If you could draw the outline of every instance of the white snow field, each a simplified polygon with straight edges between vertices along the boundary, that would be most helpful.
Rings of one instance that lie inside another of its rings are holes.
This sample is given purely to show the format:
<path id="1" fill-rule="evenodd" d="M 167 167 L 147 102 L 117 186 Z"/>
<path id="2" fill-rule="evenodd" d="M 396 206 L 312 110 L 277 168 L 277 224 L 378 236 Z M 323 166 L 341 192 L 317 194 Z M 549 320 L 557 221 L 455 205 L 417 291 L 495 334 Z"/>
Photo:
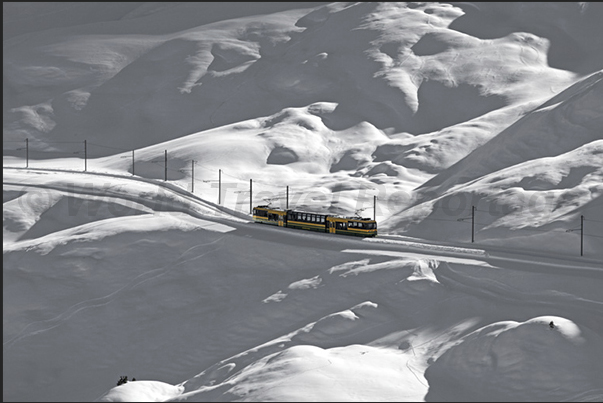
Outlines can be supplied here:
<path id="1" fill-rule="evenodd" d="M 3 401 L 603 401 L 603 92 L 603 4 L 594 2 L 369 2 L 347 3 L 259 2 L 3 2 Z M 376 218 L 380 231 L 376 238 L 357 238 L 253 223 L 249 208 L 261 204 L 312 212 Z"/>

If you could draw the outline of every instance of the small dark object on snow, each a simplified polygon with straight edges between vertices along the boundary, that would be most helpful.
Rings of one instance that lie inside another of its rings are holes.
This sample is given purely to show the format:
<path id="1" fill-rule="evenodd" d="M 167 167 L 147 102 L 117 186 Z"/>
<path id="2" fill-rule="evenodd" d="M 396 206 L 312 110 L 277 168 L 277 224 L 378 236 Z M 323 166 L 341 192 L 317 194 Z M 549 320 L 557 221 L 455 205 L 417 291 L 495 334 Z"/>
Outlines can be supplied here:
<path id="1" fill-rule="evenodd" d="M 553 329 L 555 328 L 555 325 L 553 321 L 552 320 L 549 324 L 550 328 Z"/>
<path id="2" fill-rule="evenodd" d="M 120 378 L 117 383 L 117 386 L 119 386 L 128 382 L 128 377 L 126 376 L 120 376 Z"/>
<path id="3" fill-rule="evenodd" d="M 132 378 L 132 381 L 136 381 L 136 378 Z"/>

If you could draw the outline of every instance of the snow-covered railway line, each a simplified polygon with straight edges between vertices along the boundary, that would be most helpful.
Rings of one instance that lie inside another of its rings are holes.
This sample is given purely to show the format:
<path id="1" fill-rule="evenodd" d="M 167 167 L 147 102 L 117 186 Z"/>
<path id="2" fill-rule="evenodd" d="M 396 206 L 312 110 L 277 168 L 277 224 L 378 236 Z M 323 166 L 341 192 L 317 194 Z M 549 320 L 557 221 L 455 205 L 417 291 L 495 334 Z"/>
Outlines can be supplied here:
<path id="1" fill-rule="evenodd" d="M 197 218 L 222 222 L 248 224 L 252 222 L 248 215 L 208 201 L 191 193 L 175 184 L 147 178 L 109 173 L 43 168 L 4 167 L 3 185 L 16 189 L 30 187 L 81 195 L 88 197 L 117 198 L 142 205 L 155 211 L 174 211 L 190 215 Z M 375 238 L 363 238 L 359 239 L 295 230 L 287 231 L 283 228 L 269 227 L 267 231 L 285 231 L 293 237 L 319 237 L 321 242 L 327 242 L 331 247 L 340 245 L 344 250 L 362 245 L 358 250 L 366 250 L 366 245 L 382 254 L 389 250 L 395 254 L 403 252 L 427 255 L 437 257 L 455 257 L 499 265 L 522 263 L 540 270 L 544 267 L 555 270 L 559 273 L 571 271 L 574 275 L 578 271 L 597 278 L 603 275 L 603 268 L 599 262 L 582 257 L 579 261 L 573 261 L 566 257 L 543 256 L 525 251 L 512 251 L 496 246 L 446 244 L 396 235 L 380 234 Z M 60 181 L 54 181 L 39 174 L 49 174 L 53 173 L 70 174 L 81 179 L 67 185 Z M 98 189 L 88 185 L 94 182 L 84 179 L 91 176 L 112 178 L 119 181 L 110 185 L 104 184 Z M 137 195 L 122 189 L 133 181 L 147 187 Z M 36 172 L 36 176 L 29 175 Z M 158 192 L 160 188 L 164 193 Z"/>
<path id="2" fill-rule="evenodd" d="M 192 215 L 199 218 L 217 217 L 230 218 L 239 221 L 249 221 L 248 217 L 243 214 L 219 205 L 204 200 L 173 184 L 134 176 L 95 172 L 85 172 L 70 170 L 35 168 L 26 168 L 4 167 L 3 184 L 15 187 L 33 187 L 69 193 L 75 193 L 90 197 L 119 198 L 146 206 L 152 209 L 176 211 Z M 54 181 L 37 177 L 38 180 L 24 181 L 23 178 L 29 177 L 17 174 L 26 172 L 72 174 L 80 178 L 91 177 L 107 177 L 116 179 L 123 182 L 113 183 L 109 186 L 100 183 L 100 188 L 95 188 L 93 182 L 82 180 L 73 182 L 68 185 L 60 181 Z M 135 181 L 141 184 L 147 184 L 155 187 L 146 192 L 135 195 L 122 190 L 122 186 L 126 186 L 131 181 Z M 158 188 L 167 193 L 152 192 Z M 15 173 L 11 175 L 11 171 Z"/>

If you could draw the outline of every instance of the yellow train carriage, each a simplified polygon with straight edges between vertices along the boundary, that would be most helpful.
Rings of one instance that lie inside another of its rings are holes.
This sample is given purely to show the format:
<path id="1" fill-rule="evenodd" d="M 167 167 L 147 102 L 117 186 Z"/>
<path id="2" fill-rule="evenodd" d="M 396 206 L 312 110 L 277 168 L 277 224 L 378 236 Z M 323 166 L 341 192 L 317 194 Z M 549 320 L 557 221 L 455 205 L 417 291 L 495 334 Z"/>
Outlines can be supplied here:
<path id="1" fill-rule="evenodd" d="M 282 226 L 286 226 L 286 216 L 287 212 L 282 210 L 272 209 L 267 206 L 258 206 L 253 209 L 253 221 L 271 225 Z"/>
<path id="2" fill-rule="evenodd" d="M 302 229 L 320 232 L 327 232 L 327 215 L 314 213 L 305 212 L 289 210 L 287 212 L 287 216 L 286 227 L 293 228 Z"/>
<path id="3" fill-rule="evenodd" d="M 268 206 L 258 206 L 253 209 L 253 221 L 266 224 L 286 227 L 291 228 L 338 234 L 365 237 L 373 237 L 377 235 L 377 222 L 368 218 L 331 216 L 331 215 L 289 210 L 272 209 Z"/>
<path id="4" fill-rule="evenodd" d="M 327 216 L 327 224 L 328 232 L 332 233 L 365 237 L 373 237 L 377 235 L 377 221 L 366 218 L 338 217 L 331 216 Z"/>

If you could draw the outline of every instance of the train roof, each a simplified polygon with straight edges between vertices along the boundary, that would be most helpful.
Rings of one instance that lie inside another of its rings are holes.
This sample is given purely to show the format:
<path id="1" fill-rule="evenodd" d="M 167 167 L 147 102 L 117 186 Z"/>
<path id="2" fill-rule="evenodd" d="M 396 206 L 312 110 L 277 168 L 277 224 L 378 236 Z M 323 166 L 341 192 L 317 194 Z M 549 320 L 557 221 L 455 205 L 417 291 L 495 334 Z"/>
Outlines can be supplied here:
<path id="1" fill-rule="evenodd" d="M 364 221 L 375 221 L 371 218 L 363 217 L 353 217 L 349 216 L 345 217 L 341 216 L 335 216 L 338 218 L 342 218 L 351 220 Z"/>
<path id="2" fill-rule="evenodd" d="M 320 215 L 332 217 L 334 218 L 350 220 L 363 221 L 375 221 L 374 219 L 367 217 L 356 217 L 336 215 L 327 213 L 322 213 L 291 209 L 284 209 L 275 207 L 271 207 L 268 205 L 258 205 L 253 208 L 263 208 L 267 209 L 280 211 L 291 212 Z"/>

